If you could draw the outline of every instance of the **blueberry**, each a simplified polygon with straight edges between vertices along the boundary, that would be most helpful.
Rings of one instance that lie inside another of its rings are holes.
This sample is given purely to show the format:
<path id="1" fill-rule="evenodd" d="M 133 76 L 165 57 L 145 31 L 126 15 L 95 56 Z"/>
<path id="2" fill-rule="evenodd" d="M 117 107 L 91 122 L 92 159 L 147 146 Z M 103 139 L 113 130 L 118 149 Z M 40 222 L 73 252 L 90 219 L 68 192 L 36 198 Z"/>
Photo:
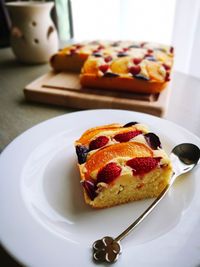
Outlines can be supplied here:
<path id="1" fill-rule="evenodd" d="M 128 54 L 123 52 L 120 52 L 116 55 L 119 57 L 123 57 L 128 56 Z"/>
<path id="2" fill-rule="evenodd" d="M 161 143 L 159 137 L 155 134 L 150 132 L 150 133 L 145 134 L 144 136 L 147 143 L 153 150 L 155 150 L 159 148 L 162 148 Z"/>
<path id="3" fill-rule="evenodd" d="M 81 164 L 85 163 L 87 156 L 87 155 L 89 151 L 90 150 L 86 147 L 81 145 L 77 145 L 79 146 L 76 146 L 76 152 L 78 159 L 78 163 Z"/>
<path id="4" fill-rule="evenodd" d="M 130 122 L 126 124 L 122 127 L 130 127 L 136 124 L 138 124 L 138 122 Z"/>
<path id="5" fill-rule="evenodd" d="M 155 57 L 151 56 L 147 56 L 144 58 L 150 61 L 156 61 Z"/>
<path id="6" fill-rule="evenodd" d="M 116 77 L 119 77 L 119 75 L 115 73 L 109 72 L 105 72 L 104 75 L 104 77 L 112 77 L 110 78 L 114 77 L 112 78 Z"/>
<path id="7" fill-rule="evenodd" d="M 139 48 L 141 46 L 137 45 L 130 45 L 129 48 Z"/>
<path id="8" fill-rule="evenodd" d="M 102 57 L 102 54 L 96 52 L 92 54 L 93 56 L 98 57 Z"/>
<path id="9" fill-rule="evenodd" d="M 119 42 L 115 42 L 111 44 L 112 47 L 116 47 L 119 46 Z"/>
<path id="10" fill-rule="evenodd" d="M 150 79 L 148 77 L 144 76 L 141 74 L 136 74 L 138 75 L 134 75 L 134 79 L 135 78 L 147 81 Z"/>

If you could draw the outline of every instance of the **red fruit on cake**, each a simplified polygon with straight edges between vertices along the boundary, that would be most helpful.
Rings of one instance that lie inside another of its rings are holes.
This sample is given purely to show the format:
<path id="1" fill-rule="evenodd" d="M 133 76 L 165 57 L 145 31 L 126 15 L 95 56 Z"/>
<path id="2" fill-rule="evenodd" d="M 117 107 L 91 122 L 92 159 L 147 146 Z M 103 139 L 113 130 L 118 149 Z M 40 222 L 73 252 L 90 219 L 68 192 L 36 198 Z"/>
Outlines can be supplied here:
<path id="1" fill-rule="evenodd" d="M 169 158 L 161 146 L 159 138 L 156 134 L 150 132 L 146 126 L 137 122 L 132 122 L 124 124 L 113 124 L 100 126 L 89 129 L 75 142 L 76 151 L 78 158 L 78 163 L 81 179 L 81 183 L 83 187 L 85 202 L 95 208 L 104 208 L 132 201 L 158 196 L 168 183 L 172 173 L 172 166 Z"/>

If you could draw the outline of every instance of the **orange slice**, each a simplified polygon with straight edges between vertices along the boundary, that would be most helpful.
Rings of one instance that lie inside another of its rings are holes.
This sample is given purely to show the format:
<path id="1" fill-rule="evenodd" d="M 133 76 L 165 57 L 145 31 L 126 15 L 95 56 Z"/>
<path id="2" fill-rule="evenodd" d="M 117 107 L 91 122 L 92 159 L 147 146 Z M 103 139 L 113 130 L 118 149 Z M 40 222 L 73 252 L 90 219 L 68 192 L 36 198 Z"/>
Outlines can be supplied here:
<path id="1" fill-rule="evenodd" d="M 83 134 L 80 138 L 80 139 L 76 141 L 77 143 L 86 144 L 96 135 L 103 130 L 108 130 L 117 129 L 121 127 L 121 125 L 119 124 L 110 124 L 108 125 L 99 126 L 92 128 L 88 129 L 87 131 L 83 133 Z"/>
<path id="2" fill-rule="evenodd" d="M 160 66 L 161 68 L 160 64 L 156 63 L 158 62 L 151 62 L 153 61 L 147 63 L 147 70 L 148 72 L 150 77 L 155 80 L 159 82 L 163 82 L 165 78 L 165 76 L 164 78 L 160 71 Z"/>
<path id="3" fill-rule="evenodd" d="M 118 157 L 128 157 L 132 158 L 137 157 L 150 157 L 154 156 L 152 151 L 149 147 L 142 143 L 136 142 L 127 142 L 125 143 L 118 143 L 104 148 L 98 151 L 92 155 L 91 156 L 86 163 L 85 166 L 88 176 L 92 171 L 101 169 L 105 165 L 110 161 Z"/>
<path id="4" fill-rule="evenodd" d="M 113 61 L 110 67 L 113 73 L 122 74 L 127 74 L 129 72 L 128 69 L 128 64 L 130 60 L 130 57 L 120 57 L 122 58 L 118 58 Z"/>
<path id="5" fill-rule="evenodd" d="M 78 141 L 77 139 L 77 143 L 82 143 L 80 144 L 85 145 L 89 143 L 93 138 L 95 136 L 103 131 L 112 131 L 113 136 L 114 135 L 120 133 L 124 133 L 135 130 L 136 128 L 134 126 L 123 128 L 122 126 L 113 124 L 113 125 L 114 126 L 110 125 L 103 127 L 97 127 L 89 130 L 84 133 Z"/>
<path id="6" fill-rule="evenodd" d="M 92 74 L 97 74 L 99 69 L 98 68 L 98 62 L 96 58 L 90 58 L 87 60 L 86 61 L 83 67 L 83 73 Z"/>

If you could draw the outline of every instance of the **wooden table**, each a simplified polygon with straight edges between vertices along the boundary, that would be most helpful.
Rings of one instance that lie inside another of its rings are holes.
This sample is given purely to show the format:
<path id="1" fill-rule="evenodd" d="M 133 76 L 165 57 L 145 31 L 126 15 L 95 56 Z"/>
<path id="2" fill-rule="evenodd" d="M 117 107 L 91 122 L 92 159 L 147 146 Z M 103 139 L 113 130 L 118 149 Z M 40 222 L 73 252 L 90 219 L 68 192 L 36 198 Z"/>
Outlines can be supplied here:
<path id="1" fill-rule="evenodd" d="M 43 104 L 29 103 L 25 101 L 23 93 L 23 88 L 30 82 L 50 70 L 49 64 L 39 65 L 25 65 L 16 61 L 14 56 L 9 48 L 0 50 L 0 150 L 3 150 L 6 145 L 22 132 L 40 122 L 53 117 L 74 111 L 74 110 L 61 107 L 44 105 Z M 199 137 L 200 137 L 200 106 L 199 102 L 200 96 L 200 79 L 185 75 L 181 73 L 175 72 L 172 83 L 172 89 L 169 103 L 169 107 L 165 117 L 166 119 L 174 122 L 182 126 Z M 2 266 L 21 266 L 14 261 L 2 248 L 0 251 L 0 262 L 5 264 Z"/>

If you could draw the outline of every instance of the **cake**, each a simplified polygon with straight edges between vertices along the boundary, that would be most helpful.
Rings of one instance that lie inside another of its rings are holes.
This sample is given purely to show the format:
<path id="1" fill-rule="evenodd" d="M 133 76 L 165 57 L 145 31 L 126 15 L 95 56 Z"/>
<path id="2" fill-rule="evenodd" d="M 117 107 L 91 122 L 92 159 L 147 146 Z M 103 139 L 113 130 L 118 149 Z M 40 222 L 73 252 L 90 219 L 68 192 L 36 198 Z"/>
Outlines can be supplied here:
<path id="1" fill-rule="evenodd" d="M 159 138 L 156 134 L 149 132 L 148 127 L 140 123 L 135 122 L 131 122 L 125 125 L 119 124 L 113 124 L 105 125 L 89 129 L 75 142 L 76 153 L 78 158 L 78 166 L 80 173 L 80 177 L 84 195 L 85 202 L 95 208 L 103 208 L 147 198 L 157 197 L 169 182 L 172 172 L 172 166 L 169 158 L 161 146 Z"/>
<path id="2" fill-rule="evenodd" d="M 159 44 L 144 42 L 118 41 L 119 42 L 99 41 L 94 41 L 92 42 L 86 42 L 70 45 L 62 49 L 50 58 L 50 63 L 54 71 L 68 71 L 80 73 L 80 82 L 83 88 L 93 88 L 117 90 L 140 93 L 160 93 L 166 86 L 170 78 L 171 69 L 173 64 L 173 47 Z"/>

